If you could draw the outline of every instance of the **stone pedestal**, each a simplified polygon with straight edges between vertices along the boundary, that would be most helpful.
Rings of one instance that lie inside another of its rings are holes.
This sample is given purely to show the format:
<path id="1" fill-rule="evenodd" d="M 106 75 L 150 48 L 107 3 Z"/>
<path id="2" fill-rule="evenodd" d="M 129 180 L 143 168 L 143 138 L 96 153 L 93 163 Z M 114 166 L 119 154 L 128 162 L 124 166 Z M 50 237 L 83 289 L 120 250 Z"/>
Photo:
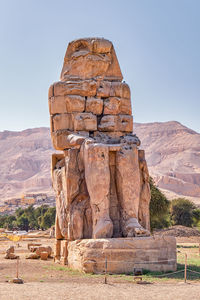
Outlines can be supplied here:
<path id="1" fill-rule="evenodd" d="M 105 262 L 107 259 L 107 272 L 114 274 L 126 273 L 124 274 L 132 273 L 134 268 L 141 268 L 152 271 L 175 271 L 177 267 L 176 258 L 176 241 L 174 237 L 164 237 L 153 236 L 149 237 L 120 238 L 104 239 L 86 239 L 69 242 L 68 249 L 68 265 L 70 268 L 88 273 L 103 273 L 105 270 Z"/>

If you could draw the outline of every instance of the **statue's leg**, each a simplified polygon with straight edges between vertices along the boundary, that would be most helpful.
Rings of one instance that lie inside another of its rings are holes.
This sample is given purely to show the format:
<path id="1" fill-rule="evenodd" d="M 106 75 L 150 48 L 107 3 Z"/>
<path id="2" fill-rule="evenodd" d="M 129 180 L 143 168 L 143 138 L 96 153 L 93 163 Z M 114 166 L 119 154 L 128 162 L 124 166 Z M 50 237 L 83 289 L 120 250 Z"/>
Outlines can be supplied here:
<path id="1" fill-rule="evenodd" d="M 67 214 L 68 226 L 68 240 L 72 240 L 79 239 L 83 238 L 83 212 L 79 209 L 78 204 L 81 204 L 82 201 L 80 188 L 81 184 L 81 176 L 78 164 L 79 149 L 69 149 L 67 152 L 67 156 L 65 160 L 65 169 L 66 167 L 65 176 L 66 180 L 65 191 L 65 198 Z M 79 200 L 77 204 L 76 198 L 79 197 Z"/>
<path id="2" fill-rule="evenodd" d="M 151 194 L 149 182 L 149 176 L 147 164 L 145 158 L 145 154 L 144 150 L 140 150 L 138 151 L 139 157 L 140 179 L 140 183 L 141 189 L 140 195 L 139 214 L 139 221 L 141 225 L 145 228 L 150 231 L 150 218 L 149 207 L 151 196 Z"/>
<path id="3" fill-rule="evenodd" d="M 65 190 L 65 167 L 60 168 L 62 169 L 55 169 L 53 172 L 53 186 L 56 193 L 56 225 L 55 230 L 56 228 L 55 236 L 56 234 L 56 239 L 67 239 L 68 237 L 68 227 L 67 216 Z"/>
<path id="4" fill-rule="evenodd" d="M 116 175 L 117 187 L 118 195 L 121 207 L 121 224 L 122 228 L 123 236 L 133 236 L 146 234 L 150 233 L 140 225 L 138 221 L 138 215 L 140 196 L 140 175 L 138 157 L 138 151 L 136 146 L 124 146 L 121 150 L 116 153 Z"/>
<path id="5" fill-rule="evenodd" d="M 151 196 L 150 191 L 149 184 L 145 182 L 142 187 L 140 199 L 139 213 L 139 217 L 140 223 L 142 226 L 150 231 L 150 221 L 149 204 Z"/>
<path id="6" fill-rule="evenodd" d="M 109 215 L 110 197 L 109 198 L 110 190 L 110 181 L 109 158 L 109 150 L 107 146 L 102 144 L 97 144 L 86 142 L 84 146 L 84 154 L 85 174 L 85 178 L 90 198 L 90 202 L 92 210 L 93 226 L 93 238 L 108 238 L 112 237 L 113 233 L 113 225 Z"/>
<path id="7" fill-rule="evenodd" d="M 55 227 L 55 236 L 56 240 L 55 241 L 55 257 L 54 255 L 55 260 L 60 260 L 61 256 L 61 239 L 63 239 L 63 237 L 61 233 L 58 219 L 57 215 L 56 214 Z"/>
<path id="8" fill-rule="evenodd" d="M 62 180 L 61 171 L 56 169 L 53 172 L 53 186 L 56 193 L 56 210 L 55 229 L 55 254 L 54 259 L 56 260 L 60 260 L 61 256 L 61 240 L 65 238 L 61 232 L 61 228 L 59 223 L 60 215 L 60 208 L 61 196 L 60 192 L 62 189 Z"/>

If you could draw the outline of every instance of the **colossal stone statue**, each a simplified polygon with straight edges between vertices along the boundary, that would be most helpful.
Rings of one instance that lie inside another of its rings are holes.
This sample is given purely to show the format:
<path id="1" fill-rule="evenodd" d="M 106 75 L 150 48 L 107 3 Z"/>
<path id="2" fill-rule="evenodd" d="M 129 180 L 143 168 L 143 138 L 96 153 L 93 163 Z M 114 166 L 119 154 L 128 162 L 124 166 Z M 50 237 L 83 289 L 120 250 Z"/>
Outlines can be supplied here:
<path id="1" fill-rule="evenodd" d="M 57 248 L 56 257 L 60 258 L 60 240 L 72 241 L 77 239 L 133 237 L 138 236 L 148 236 L 150 228 L 149 215 L 149 203 L 150 199 L 149 176 L 144 151 L 138 149 L 140 142 L 136 135 L 132 134 L 133 126 L 133 121 L 129 86 L 124 82 L 114 48 L 111 42 L 102 38 L 89 38 L 72 41 L 68 46 L 65 56 L 60 80 L 49 87 L 49 107 L 51 122 L 51 135 L 54 148 L 63 152 L 52 156 L 52 172 L 53 186 L 56 193 L 56 230 Z M 65 257 L 67 256 L 67 245 Z"/>

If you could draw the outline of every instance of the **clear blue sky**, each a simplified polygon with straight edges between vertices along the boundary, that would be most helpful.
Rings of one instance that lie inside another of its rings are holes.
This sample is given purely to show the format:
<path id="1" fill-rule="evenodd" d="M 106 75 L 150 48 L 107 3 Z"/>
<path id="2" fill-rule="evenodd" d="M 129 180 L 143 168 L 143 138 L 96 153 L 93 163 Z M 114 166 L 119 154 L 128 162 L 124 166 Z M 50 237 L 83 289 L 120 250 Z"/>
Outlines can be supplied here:
<path id="1" fill-rule="evenodd" d="M 64 0 L 0 0 L 0 102 L 1 106 L 0 131 L 7 130 L 20 130 L 34 127 L 49 126 L 49 119 L 47 93 L 49 85 L 59 79 L 66 47 L 71 40 L 82 37 L 104 37 L 111 40 L 115 47 L 125 81 L 130 85 L 132 93 L 133 113 L 135 122 L 150 122 L 176 120 L 193 129 L 200 132 L 200 0 L 192 0 L 78 0 L 74 1 Z"/>

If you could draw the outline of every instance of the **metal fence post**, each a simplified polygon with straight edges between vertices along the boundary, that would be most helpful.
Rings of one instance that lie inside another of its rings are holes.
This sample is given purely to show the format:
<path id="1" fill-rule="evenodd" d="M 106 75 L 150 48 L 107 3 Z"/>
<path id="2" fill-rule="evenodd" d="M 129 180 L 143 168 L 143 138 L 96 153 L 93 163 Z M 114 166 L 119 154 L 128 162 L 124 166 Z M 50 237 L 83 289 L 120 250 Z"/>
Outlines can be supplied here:
<path id="1" fill-rule="evenodd" d="M 185 252 L 185 266 L 184 279 L 185 284 L 187 280 L 187 255 Z"/>
<path id="2" fill-rule="evenodd" d="M 107 284 L 107 257 L 105 257 L 105 274 L 104 283 Z"/>

